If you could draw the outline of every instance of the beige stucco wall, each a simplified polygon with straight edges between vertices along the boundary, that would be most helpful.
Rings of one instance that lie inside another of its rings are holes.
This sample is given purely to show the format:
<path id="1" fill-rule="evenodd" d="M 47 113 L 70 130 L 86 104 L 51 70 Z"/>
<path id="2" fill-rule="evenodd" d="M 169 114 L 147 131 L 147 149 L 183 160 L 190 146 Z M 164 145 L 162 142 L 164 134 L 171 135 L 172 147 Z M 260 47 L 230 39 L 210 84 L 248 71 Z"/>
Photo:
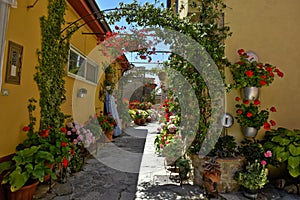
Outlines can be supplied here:
<path id="1" fill-rule="evenodd" d="M 272 85 L 262 88 L 260 99 L 264 107 L 269 107 L 274 106 L 278 109 L 276 113 L 271 113 L 270 117 L 276 121 L 277 125 L 275 127 L 281 126 L 292 129 L 296 128 L 300 129 L 300 107 L 298 106 L 300 101 L 300 94 L 299 90 L 300 86 L 300 70 L 299 66 L 300 60 L 300 27 L 299 23 L 300 17 L 300 0 L 267 0 L 269 1 L 253 0 L 249 1 L 245 0 L 227 0 L 227 9 L 225 15 L 225 21 L 230 27 L 233 34 L 226 42 L 226 54 L 231 62 L 238 61 L 237 49 L 244 48 L 245 50 L 254 51 L 258 56 L 260 62 L 272 64 L 280 68 L 285 73 L 284 78 L 276 78 Z M 228 95 L 227 104 L 227 109 L 230 113 L 235 114 L 233 109 L 235 104 L 234 97 L 239 94 L 234 90 Z M 233 127 L 229 129 L 229 133 L 241 139 L 243 136 L 239 128 L 237 122 Z M 259 134 L 260 138 L 264 134 L 263 127 Z M 227 80 L 230 81 L 230 75 L 227 70 Z"/>

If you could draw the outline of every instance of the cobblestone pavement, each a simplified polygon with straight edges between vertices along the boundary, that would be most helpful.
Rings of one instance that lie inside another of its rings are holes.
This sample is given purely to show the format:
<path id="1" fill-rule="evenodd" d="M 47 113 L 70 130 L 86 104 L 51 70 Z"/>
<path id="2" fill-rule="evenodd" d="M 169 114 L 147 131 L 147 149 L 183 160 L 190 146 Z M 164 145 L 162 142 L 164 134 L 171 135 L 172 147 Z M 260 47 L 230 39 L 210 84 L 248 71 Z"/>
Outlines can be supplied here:
<path id="1" fill-rule="evenodd" d="M 156 124 L 149 124 L 148 126 L 132 127 L 127 128 L 121 136 L 115 139 L 115 142 L 111 143 L 100 144 L 97 152 L 92 152 L 92 156 L 87 159 L 83 170 L 67 178 L 67 183 L 63 184 L 55 183 L 49 193 L 45 191 L 49 190 L 49 186 L 45 184 L 40 185 L 33 199 L 50 200 L 132 200 L 150 199 L 154 200 L 205 199 L 202 188 L 186 183 L 181 187 L 176 181 L 176 175 L 173 175 L 165 169 L 164 162 L 164 158 L 155 154 L 153 142 L 156 135 Z M 299 196 L 290 195 L 281 190 L 277 190 L 270 186 L 263 189 L 259 195 L 259 200 L 300 200 Z M 238 200 L 247 200 L 243 196 L 241 192 L 235 192 L 233 193 L 221 194 L 216 198 L 210 198 L 213 199 Z M 175 178 L 171 180 L 170 177 Z"/>

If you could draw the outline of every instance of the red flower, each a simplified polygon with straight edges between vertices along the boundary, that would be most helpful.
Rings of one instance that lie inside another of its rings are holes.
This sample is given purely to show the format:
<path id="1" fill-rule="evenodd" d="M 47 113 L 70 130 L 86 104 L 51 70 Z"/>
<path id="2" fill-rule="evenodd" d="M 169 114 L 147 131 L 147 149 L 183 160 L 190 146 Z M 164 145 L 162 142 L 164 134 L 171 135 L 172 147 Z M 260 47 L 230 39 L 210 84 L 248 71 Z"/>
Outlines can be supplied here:
<path id="1" fill-rule="evenodd" d="M 236 97 L 235 100 L 238 101 L 240 100 L 240 97 Z"/>
<path id="2" fill-rule="evenodd" d="M 260 101 L 258 100 L 254 100 L 254 105 L 259 105 L 260 103 Z"/>
<path id="3" fill-rule="evenodd" d="M 67 168 L 68 164 L 68 160 L 65 158 L 63 158 L 62 163 L 63 167 L 66 168 Z"/>
<path id="4" fill-rule="evenodd" d="M 250 70 L 247 70 L 245 73 L 247 76 L 251 78 L 252 77 L 254 73 Z"/>
<path id="5" fill-rule="evenodd" d="M 274 73 L 272 72 L 270 72 L 269 76 L 272 77 L 274 77 Z"/>
<path id="6" fill-rule="evenodd" d="M 262 86 L 266 85 L 266 82 L 262 80 L 261 79 L 260 83 Z"/>
<path id="7" fill-rule="evenodd" d="M 146 56 L 144 55 L 140 55 L 140 58 L 144 60 L 146 59 Z"/>
<path id="8" fill-rule="evenodd" d="M 62 126 L 61 131 L 65 133 L 67 132 L 67 129 L 64 127 L 63 128 Z"/>
<path id="9" fill-rule="evenodd" d="M 239 61 L 238 64 L 241 65 L 244 63 L 241 61 Z"/>
<path id="10" fill-rule="evenodd" d="M 270 72 L 272 72 L 273 71 L 271 67 L 266 67 L 266 70 Z"/>
<path id="11" fill-rule="evenodd" d="M 279 77 L 283 77 L 284 75 L 285 74 L 280 71 L 277 72 L 277 73 Z"/>
<path id="12" fill-rule="evenodd" d="M 238 109 L 237 112 L 240 116 L 243 112 L 242 110 Z"/>
<path id="13" fill-rule="evenodd" d="M 270 110 L 270 111 L 275 112 L 277 111 L 275 107 L 271 107 Z"/>
<path id="14" fill-rule="evenodd" d="M 71 149 L 70 152 L 73 157 L 75 153 L 74 149 Z"/>
<path id="15" fill-rule="evenodd" d="M 239 55 L 243 55 L 245 52 L 245 50 L 243 49 L 239 49 L 238 52 Z"/>
<path id="16" fill-rule="evenodd" d="M 118 30 L 120 29 L 119 26 L 115 26 L 115 29 Z"/>
<path id="17" fill-rule="evenodd" d="M 247 117 L 252 117 L 254 115 L 250 112 L 248 112 L 247 115 Z"/>
<path id="18" fill-rule="evenodd" d="M 264 75 L 262 75 L 261 78 L 266 79 L 266 76 Z"/>
<path id="19" fill-rule="evenodd" d="M 25 131 L 29 131 L 30 129 L 30 127 L 29 126 L 25 126 L 25 128 L 24 126 L 22 130 Z"/>
<path id="20" fill-rule="evenodd" d="M 49 133 L 49 131 L 47 130 L 41 130 L 39 134 L 40 136 L 44 138 L 48 137 Z"/>
<path id="21" fill-rule="evenodd" d="M 274 126 L 276 125 L 276 122 L 274 120 L 270 120 L 271 125 Z"/>
<path id="22" fill-rule="evenodd" d="M 249 100 L 243 100 L 244 105 L 245 104 L 249 104 Z"/>
<path id="23" fill-rule="evenodd" d="M 67 145 L 67 143 L 65 142 L 61 142 L 61 146 L 64 147 L 68 146 Z"/>
<path id="24" fill-rule="evenodd" d="M 269 123 L 265 122 L 264 125 L 264 129 L 266 130 L 270 130 L 270 128 L 271 128 Z"/>

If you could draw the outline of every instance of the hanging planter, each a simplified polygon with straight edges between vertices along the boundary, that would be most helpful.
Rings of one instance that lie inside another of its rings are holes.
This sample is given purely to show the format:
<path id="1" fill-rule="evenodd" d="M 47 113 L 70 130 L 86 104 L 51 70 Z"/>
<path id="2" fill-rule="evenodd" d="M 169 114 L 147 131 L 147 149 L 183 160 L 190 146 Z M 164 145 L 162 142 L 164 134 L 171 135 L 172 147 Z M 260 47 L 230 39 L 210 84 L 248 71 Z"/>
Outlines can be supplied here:
<path id="1" fill-rule="evenodd" d="M 256 128 L 252 127 L 243 127 L 242 130 L 243 134 L 247 137 L 250 137 L 255 138 L 257 134 L 258 130 Z"/>
<path id="2" fill-rule="evenodd" d="M 241 94 L 243 99 L 246 100 L 255 100 L 259 98 L 260 90 L 260 88 L 256 87 L 244 87 L 246 88 L 241 88 Z"/>
<path id="3" fill-rule="evenodd" d="M 112 73 L 105 73 L 105 79 L 110 82 L 112 82 L 114 77 L 114 74 Z"/>

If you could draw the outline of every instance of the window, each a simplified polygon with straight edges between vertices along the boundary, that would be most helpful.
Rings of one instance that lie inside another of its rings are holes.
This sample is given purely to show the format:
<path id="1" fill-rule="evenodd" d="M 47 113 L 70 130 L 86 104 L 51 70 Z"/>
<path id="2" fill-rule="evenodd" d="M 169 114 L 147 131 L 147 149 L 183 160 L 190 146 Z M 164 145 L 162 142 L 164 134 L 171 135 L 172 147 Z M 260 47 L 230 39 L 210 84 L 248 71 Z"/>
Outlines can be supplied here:
<path id="1" fill-rule="evenodd" d="M 68 74 L 71 76 L 79 77 L 90 82 L 97 83 L 98 79 L 98 73 L 99 65 L 90 59 L 86 57 L 81 53 L 77 50 L 74 48 L 72 46 L 69 52 L 68 72 Z"/>

